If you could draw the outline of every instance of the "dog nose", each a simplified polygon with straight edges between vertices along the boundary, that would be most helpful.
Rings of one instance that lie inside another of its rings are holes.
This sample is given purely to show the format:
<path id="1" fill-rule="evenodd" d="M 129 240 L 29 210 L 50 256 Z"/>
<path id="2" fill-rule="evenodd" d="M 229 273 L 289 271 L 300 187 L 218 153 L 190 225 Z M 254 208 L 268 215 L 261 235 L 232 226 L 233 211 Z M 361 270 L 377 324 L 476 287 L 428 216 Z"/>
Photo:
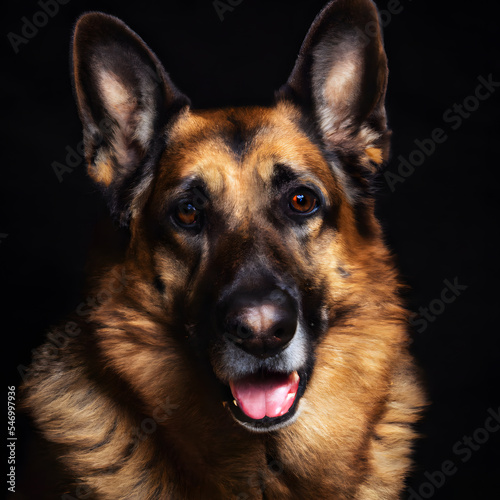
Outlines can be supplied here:
<path id="1" fill-rule="evenodd" d="M 274 355 L 281 351 L 293 338 L 297 325 L 297 314 L 293 299 L 287 293 L 280 290 L 275 290 L 268 294 L 257 298 L 251 294 L 234 294 L 225 311 L 224 331 L 228 338 L 245 351 L 259 358 L 266 358 Z"/>

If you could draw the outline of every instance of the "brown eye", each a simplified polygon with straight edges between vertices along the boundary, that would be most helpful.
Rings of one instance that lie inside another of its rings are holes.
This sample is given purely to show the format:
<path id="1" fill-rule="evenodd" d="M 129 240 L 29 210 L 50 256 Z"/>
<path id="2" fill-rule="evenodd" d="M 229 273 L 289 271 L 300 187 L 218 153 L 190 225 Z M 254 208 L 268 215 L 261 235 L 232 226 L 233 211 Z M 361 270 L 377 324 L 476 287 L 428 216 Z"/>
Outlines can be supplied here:
<path id="1" fill-rule="evenodd" d="M 199 212 L 195 206 L 190 203 L 186 202 L 179 205 L 178 209 L 175 215 L 179 223 L 184 226 L 190 227 L 194 226 L 198 223 L 199 219 Z"/>
<path id="2" fill-rule="evenodd" d="M 295 212 L 302 214 L 309 214 L 315 211 L 319 205 L 318 199 L 312 192 L 305 190 L 301 190 L 293 195 L 290 201 L 290 208 Z"/>

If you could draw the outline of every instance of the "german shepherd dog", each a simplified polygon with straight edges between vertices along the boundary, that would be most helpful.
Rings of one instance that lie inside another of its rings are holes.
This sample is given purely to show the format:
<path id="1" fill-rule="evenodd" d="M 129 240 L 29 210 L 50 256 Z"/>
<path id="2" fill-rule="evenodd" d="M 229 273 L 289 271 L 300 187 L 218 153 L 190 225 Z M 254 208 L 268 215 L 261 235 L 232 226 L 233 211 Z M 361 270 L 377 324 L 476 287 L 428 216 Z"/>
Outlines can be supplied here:
<path id="1" fill-rule="evenodd" d="M 24 390 L 25 403 L 38 430 L 61 462 L 68 480 L 63 492 L 72 497 L 106 499 L 326 499 L 375 500 L 400 498 L 410 466 L 411 444 L 424 400 L 408 350 L 408 313 L 403 306 L 397 272 L 374 214 L 373 177 L 388 156 L 389 134 L 384 105 L 388 69 L 377 9 L 371 0 L 332 0 L 316 18 L 305 39 L 289 79 L 277 93 L 273 106 L 194 111 L 146 44 L 119 19 L 100 13 L 87 13 L 77 21 L 73 43 L 74 86 L 83 128 L 88 173 L 106 195 L 112 214 L 131 234 L 125 257 L 102 273 L 94 292 L 97 300 L 52 334 L 63 340 L 56 351 L 49 341 L 35 356 Z M 116 286 L 118 275 L 127 285 Z"/>

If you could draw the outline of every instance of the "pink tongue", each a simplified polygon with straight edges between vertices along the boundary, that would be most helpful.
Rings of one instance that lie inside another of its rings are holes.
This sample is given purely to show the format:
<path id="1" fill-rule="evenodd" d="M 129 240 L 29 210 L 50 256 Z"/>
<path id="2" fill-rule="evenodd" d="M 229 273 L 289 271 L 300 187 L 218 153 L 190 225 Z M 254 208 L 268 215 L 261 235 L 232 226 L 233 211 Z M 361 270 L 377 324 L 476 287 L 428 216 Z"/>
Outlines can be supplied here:
<path id="1" fill-rule="evenodd" d="M 230 382 L 232 393 L 238 404 L 244 413 L 252 419 L 261 419 L 266 416 L 271 417 L 276 417 L 284 415 L 290 408 L 294 402 L 299 382 L 299 377 L 296 371 L 289 375 L 283 374 L 253 375 L 234 381 Z"/>

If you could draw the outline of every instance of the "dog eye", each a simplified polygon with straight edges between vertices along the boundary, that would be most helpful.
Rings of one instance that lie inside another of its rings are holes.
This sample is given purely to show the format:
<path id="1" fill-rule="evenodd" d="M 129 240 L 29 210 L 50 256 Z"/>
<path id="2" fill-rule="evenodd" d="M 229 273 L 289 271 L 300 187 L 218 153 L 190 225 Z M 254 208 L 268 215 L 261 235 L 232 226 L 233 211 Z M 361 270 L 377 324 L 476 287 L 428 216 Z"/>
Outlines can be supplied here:
<path id="1" fill-rule="evenodd" d="M 190 202 L 183 202 L 179 204 L 175 213 L 175 218 L 178 223 L 182 226 L 188 228 L 192 228 L 198 226 L 200 222 L 201 214 L 199 210 Z"/>
<path id="2" fill-rule="evenodd" d="M 305 215 L 312 214 L 318 209 L 319 205 L 319 201 L 317 197 L 310 191 L 306 189 L 302 189 L 293 193 L 292 197 L 290 199 L 289 206 L 293 212 Z"/>

